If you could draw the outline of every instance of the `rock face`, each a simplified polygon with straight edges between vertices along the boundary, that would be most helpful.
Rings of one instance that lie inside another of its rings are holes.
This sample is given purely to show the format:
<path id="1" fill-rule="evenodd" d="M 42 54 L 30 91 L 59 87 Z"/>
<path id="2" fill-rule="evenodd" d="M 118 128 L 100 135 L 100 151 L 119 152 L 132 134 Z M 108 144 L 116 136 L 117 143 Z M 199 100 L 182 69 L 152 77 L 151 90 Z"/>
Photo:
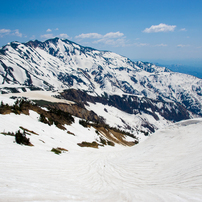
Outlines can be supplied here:
<path id="1" fill-rule="evenodd" d="M 127 58 L 108 51 L 101 51 L 88 47 L 84 47 L 65 39 L 56 38 L 41 42 L 36 40 L 25 43 L 12 42 L 8 44 L 0 49 L 0 89 L 1 93 L 18 92 L 33 90 L 56 90 L 75 89 L 61 95 L 67 98 L 73 100 L 85 105 L 89 102 L 93 103 L 97 102 L 115 107 L 130 114 L 148 113 L 158 121 L 160 116 L 169 121 L 177 121 L 189 118 L 195 115 L 202 116 L 202 80 L 193 76 L 172 72 L 168 69 L 164 67 L 160 67 L 147 62 L 134 62 Z"/>
<path id="2" fill-rule="evenodd" d="M 159 120 L 157 113 L 166 119 L 174 122 L 190 118 L 190 114 L 186 109 L 186 108 L 179 104 L 178 103 L 161 101 L 157 100 L 153 100 L 145 97 L 140 98 L 137 96 L 130 95 L 128 96 L 110 95 L 104 94 L 106 95 L 101 97 L 99 96 L 92 96 L 87 94 L 87 93 L 80 90 L 71 89 L 69 90 L 64 90 L 61 94 L 61 96 L 65 99 L 73 101 L 77 103 L 82 106 L 87 105 L 87 102 L 96 103 L 102 103 L 102 104 L 111 106 L 115 107 L 120 110 L 130 114 L 138 114 L 142 112 L 145 113 L 149 114 L 155 118 L 153 119 Z"/>
<path id="3" fill-rule="evenodd" d="M 162 118 L 172 122 L 176 122 L 182 120 L 189 119 L 191 116 L 190 112 L 184 107 L 178 103 L 171 102 L 159 101 L 143 97 L 141 99 L 137 96 L 132 96 L 134 95 L 129 96 L 109 95 L 105 94 L 105 96 L 94 96 L 90 95 L 83 91 L 74 89 L 65 90 L 61 93 L 61 97 L 65 99 L 73 101 L 83 108 L 90 103 L 99 103 L 110 106 L 114 107 L 124 112 L 131 114 L 137 115 L 146 114 L 151 117 L 156 121 L 160 121 Z M 150 132 L 155 132 L 155 125 L 151 124 L 148 120 L 142 120 L 141 125 L 145 128 Z"/>
<path id="4" fill-rule="evenodd" d="M 92 111 L 88 111 L 86 108 L 75 104 L 71 105 L 66 104 L 62 103 L 56 103 L 58 104 L 51 105 L 45 104 L 47 105 L 42 105 L 48 108 L 51 108 L 59 110 L 70 113 L 71 114 L 82 119 L 83 119 L 93 122 L 97 123 L 102 124 L 104 123 L 103 118 L 99 117 L 96 113 Z"/>

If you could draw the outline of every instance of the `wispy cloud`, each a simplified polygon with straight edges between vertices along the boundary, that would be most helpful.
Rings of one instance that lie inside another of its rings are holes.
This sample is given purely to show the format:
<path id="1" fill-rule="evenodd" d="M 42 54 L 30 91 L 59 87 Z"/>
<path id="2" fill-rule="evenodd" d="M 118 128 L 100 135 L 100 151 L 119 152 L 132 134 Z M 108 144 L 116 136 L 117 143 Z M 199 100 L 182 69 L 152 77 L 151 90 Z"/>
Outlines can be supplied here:
<path id="1" fill-rule="evenodd" d="M 154 46 L 161 47 L 166 47 L 168 45 L 166 44 L 160 43 L 162 44 L 157 44 Z"/>
<path id="2" fill-rule="evenodd" d="M 119 32 L 119 31 L 117 32 L 110 32 L 104 35 L 97 33 L 87 33 L 85 34 L 83 33 L 75 37 L 76 38 L 80 38 L 82 39 L 87 38 L 91 38 L 93 39 L 98 38 L 96 39 L 101 38 L 119 38 L 123 36 L 124 36 L 124 34 Z"/>
<path id="3" fill-rule="evenodd" d="M 124 36 L 124 34 L 119 32 L 120 31 L 116 32 L 110 32 L 104 35 L 103 37 L 106 38 L 119 38 L 123 36 Z"/>
<path id="4" fill-rule="evenodd" d="M 45 35 L 41 35 L 41 38 L 47 39 L 56 37 L 52 34 L 43 34 Z"/>
<path id="5" fill-rule="evenodd" d="M 0 34 L 8 34 L 12 31 L 10 29 L 0 29 Z"/>
<path id="6" fill-rule="evenodd" d="M 123 46 L 127 45 L 125 43 L 124 34 L 118 31 L 119 32 L 111 32 L 107 33 L 104 35 L 97 33 L 87 33 L 85 34 L 83 33 L 77 36 L 74 37 L 77 39 L 99 39 L 91 42 L 95 44 L 101 43 L 106 45 L 117 46 Z"/>
<path id="7" fill-rule="evenodd" d="M 88 38 L 94 38 L 92 39 L 96 38 L 100 38 L 104 37 L 100 34 L 96 33 L 87 33 L 85 34 L 83 33 L 77 36 L 75 36 L 75 38 L 79 38 L 83 39 Z"/>
<path id="8" fill-rule="evenodd" d="M 138 42 L 140 43 L 134 43 L 129 45 L 128 43 L 128 46 L 132 46 L 143 47 L 165 47 L 169 45 L 165 44 L 162 44 L 164 43 L 153 45 L 152 45 L 148 43 L 144 43 Z"/>
<path id="9" fill-rule="evenodd" d="M 56 37 L 64 38 L 68 38 L 70 37 L 66 34 L 64 33 L 58 34 L 60 35 L 55 35 L 51 33 L 50 34 L 46 34 L 39 36 L 44 39 L 48 39 Z"/>
<path id="10" fill-rule="evenodd" d="M 22 37 L 22 33 L 20 33 L 18 29 L 14 30 L 6 29 L 0 29 L 0 37 L 3 37 L 7 35 L 14 35 L 20 37 Z"/>
<path id="11" fill-rule="evenodd" d="M 163 32 L 167 32 L 174 31 L 174 30 L 176 27 L 176 25 L 169 25 L 162 23 L 158 24 L 160 25 L 153 25 L 149 28 L 147 28 L 144 30 L 143 31 L 143 32 L 148 33 L 152 33 Z"/>
<path id="12" fill-rule="evenodd" d="M 120 46 L 124 47 L 122 46 L 126 46 L 125 39 L 123 38 L 117 39 L 103 38 L 96 41 L 91 42 L 95 44 L 102 43 L 106 45 L 115 46 L 117 47 Z"/>
<path id="13" fill-rule="evenodd" d="M 180 44 L 176 46 L 179 48 L 182 48 L 190 46 L 191 45 L 189 45 Z"/>
<path id="14" fill-rule="evenodd" d="M 148 46 L 150 45 L 147 43 L 135 43 L 134 45 L 139 47 Z"/>
<path id="15" fill-rule="evenodd" d="M 21 34 L 17 28 L 16 30 L 13 30 L 15 31 L 11 34 L 19 37 L 22 37 L 22 32 Z"/>
<path id="16" fill-rule="evenodd" d="M 186 28 L 182 28 L 182 29 L 179 30 L 181 31 L 187 31 L 187 29 Z"/>
<path id="17" fill-rule="evenodd" d="M 46 32 L 52 32 L 52 30 L 51 29 L 47 29 Z"/>
<path id="18" fill-rule="evenodd" d="M 60 33 L 62 34 L 56 35 L 59 37 L 64 38 L 68 38 L 70 37 L 66 34 L 64 33 Z"/>

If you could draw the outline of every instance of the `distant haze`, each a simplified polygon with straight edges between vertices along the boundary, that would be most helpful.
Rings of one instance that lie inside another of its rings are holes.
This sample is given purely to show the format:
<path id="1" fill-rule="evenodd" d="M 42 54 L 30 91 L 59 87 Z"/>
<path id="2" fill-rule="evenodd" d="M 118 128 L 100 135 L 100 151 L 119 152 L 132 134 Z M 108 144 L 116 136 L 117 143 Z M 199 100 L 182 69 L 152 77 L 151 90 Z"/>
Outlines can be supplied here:
<path id="1" fill-rule="evenodd" d="M 133 59 L 133 61 L 141 61 L 148 62 L 148 61 L 153 63 L 159 66 L 161 66 L 166 67 L 172 71 L 177 72 L 188 74 L 195 76 L 202 79 L 202 60 L 197 59 L 195 60 L 160 60 L 162 59 L 157 60 L 139 59 Z"/>

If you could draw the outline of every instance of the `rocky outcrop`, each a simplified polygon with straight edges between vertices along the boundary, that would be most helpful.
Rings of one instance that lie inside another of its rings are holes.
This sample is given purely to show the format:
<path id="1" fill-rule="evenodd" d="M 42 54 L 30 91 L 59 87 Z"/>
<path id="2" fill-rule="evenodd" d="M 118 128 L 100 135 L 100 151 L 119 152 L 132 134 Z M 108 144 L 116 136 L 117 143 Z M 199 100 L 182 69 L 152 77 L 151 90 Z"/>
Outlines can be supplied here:
<path id="1" fill-rule="evenodd" d="M 149 114 L 155 118 L 157 120 L 159 120 L 158 114 L 165 118 L 166 119 L 174 122 L 186 119 L 188 119 L 191 117 L 191 113 L 184 107 L 178 103 L 154 100 L 144 97 L 141 98 L 137 96 L 127 95 L 128 96 L 124 95 L 122 97 L 117 95 L 109 95 L 105 93 L 103 96 L 94 96 L 90 95 L 86 92 L 79 90 L 74 89 L 70 89 L 62 92 L 61 95 L 62 98 L 73 101 L 84 108 L 85 105 L 88 105 L 88 102 L 95 103 L 101 103 L 105 105 L 113 106 L 125 112 L 132 114 L 139 114 L 143 112 Z M 150 130 L 154 130 L 152 129 L 150 128 Z"/>
<path id="2" fill-rule="evenodd" d="M 96 123 L 102 124 L 104 123 L 104 119 L 96 114 L 95 112 L 87 110 L 85 107 L 82 107 L 76 104 L 71 104 L 73 105 L 62 103 L 46 104 L 40 105 L 46 107 L 50 109 L 54 109 L 63 111 L 69 113 L 74 116 Z"/>

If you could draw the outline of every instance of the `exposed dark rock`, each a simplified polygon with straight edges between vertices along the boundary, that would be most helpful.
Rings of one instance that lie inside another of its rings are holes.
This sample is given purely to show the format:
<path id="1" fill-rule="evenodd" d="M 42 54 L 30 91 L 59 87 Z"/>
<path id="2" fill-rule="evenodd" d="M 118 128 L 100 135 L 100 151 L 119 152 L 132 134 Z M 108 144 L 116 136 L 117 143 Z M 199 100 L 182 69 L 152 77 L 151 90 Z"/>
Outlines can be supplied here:
<path id="1" fill-rule="evenodd" d="M 129 96 L 123 95 L 122 97 L 118 95 L 111 95 L 107 96 L 106 94 L 101 97 L 100 96 L 94 97 L 96 96 L 92 96 L 85 92 L 80 90 L 73 89 L 69 89 L 62 92 L 61 95 L 64 99 L 70 100 L 75 102 L 81 106 L 87 105 L 87 102 L 96 103 L 96 102 L 101 103 L 105 105 L 113 106 L 121 110 L 131 114 L 135 114 L 143 112 L 152 115 L 156 120 L 160 120 L 157 114 L 157 112 L 163 117 L 168 120 L 174 121 L 174 122 L 190 118 L 190 113 L 186 108 L 179 104 L 178 103 L 161 101 L 153 100 L 145 97 L 141 98 L 137 96 Z"/>

